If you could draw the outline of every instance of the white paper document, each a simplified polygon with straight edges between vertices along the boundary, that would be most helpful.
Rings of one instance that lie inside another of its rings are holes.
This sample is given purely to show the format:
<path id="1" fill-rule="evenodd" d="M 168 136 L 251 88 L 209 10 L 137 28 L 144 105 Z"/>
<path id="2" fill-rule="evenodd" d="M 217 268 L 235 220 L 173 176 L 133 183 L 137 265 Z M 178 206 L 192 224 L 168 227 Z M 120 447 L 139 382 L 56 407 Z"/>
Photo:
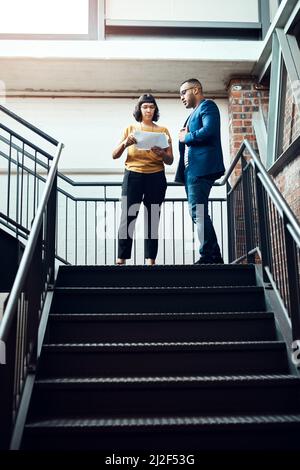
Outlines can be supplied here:
<path id="1" fill-rule="evenodd" d="M 134 136 L 137 141 L 136 147 L 140 149 L 146 150 L 150 150 L 152 147 L 156 146 L 161 148 L 165 148 L 169 147 L 168 139 L 166 134 L 164 133 L 153 132 L 139 131 L 135 131 Z"/>

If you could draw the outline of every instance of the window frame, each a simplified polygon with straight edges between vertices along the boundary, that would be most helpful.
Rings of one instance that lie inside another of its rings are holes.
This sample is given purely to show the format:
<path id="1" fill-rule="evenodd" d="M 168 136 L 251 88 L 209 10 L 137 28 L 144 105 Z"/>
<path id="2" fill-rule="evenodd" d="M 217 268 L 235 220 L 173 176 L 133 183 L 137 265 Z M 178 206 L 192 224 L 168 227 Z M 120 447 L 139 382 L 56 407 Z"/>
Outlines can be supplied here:
<path id="1" fill-rule="evenodd" d="M 103 27 L 100 20 L 99 22 L 99 11 L 104 19 L 104 0 L 89 0 L 88 9 L 89 10 L 88 17 L 88 34 L 50 34 L 52 33 L 43 34 L 39 33 L 35 34 L 23 33 L 0 33 L 0 40 L 67 40 L 96 40 L 102 37 L 100 36 L 104 34 L 104 24 Z M 100 11 L 102 6 L 102 12 Z"/>

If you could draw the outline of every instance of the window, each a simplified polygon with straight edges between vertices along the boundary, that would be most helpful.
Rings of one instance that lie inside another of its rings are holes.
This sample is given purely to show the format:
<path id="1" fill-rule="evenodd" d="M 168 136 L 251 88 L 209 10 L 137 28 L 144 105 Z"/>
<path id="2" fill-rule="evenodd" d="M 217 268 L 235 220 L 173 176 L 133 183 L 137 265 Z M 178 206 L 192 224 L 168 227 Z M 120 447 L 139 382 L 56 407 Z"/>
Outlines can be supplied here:
<path id="1" fill-rule="evenodd" d="M 35 39 L 39 38 L 46 39 L 92 39 L 97 33 L 97 0 L 23 0 L 0 0 L 0 38 L 4 39 Z"/>

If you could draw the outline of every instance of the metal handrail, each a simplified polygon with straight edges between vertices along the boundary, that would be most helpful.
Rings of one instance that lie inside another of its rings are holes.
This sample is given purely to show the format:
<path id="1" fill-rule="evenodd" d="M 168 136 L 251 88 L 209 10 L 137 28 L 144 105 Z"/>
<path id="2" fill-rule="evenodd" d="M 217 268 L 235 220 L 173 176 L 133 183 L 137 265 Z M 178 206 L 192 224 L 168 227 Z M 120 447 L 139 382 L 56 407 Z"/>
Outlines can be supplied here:
<path id="1" fill-rule="evenodd" d="M 20 140 L 26 145 L 34 149 L 35 151 L 40 153 L 46 157 L 47 159 L 51 160 L 54 158 L 50 154 L 37 146 L 19 134 L 13 131 L 4 125 L 0 123 L 0 129 L 2 129 L 6 132 L 18 139 Z"/>
<path id="2" fill-rule="evenodd" d="M 0 105 L 0 110 L 13 119 L 29 129 L 46 140 L 47 141 L 56 146 L 60 145 L 59 144 L 59 141 L 58 141 L 40 129 L 30 123 L 16 114 L 11 111 L 2 105 Z"/>
<path id="3" fill-rule="evenodd" d="M 32 258 L 39 234 L 39 233 L 43 219 L 43 214 L 50 195 L 54 180 L 56 176 L 56 172 L 61 152 L 63 148 L 63 143 L 58 143 L 57 151 L 50 169 L 43 195 L 37 211 L 27 243 L 20 264 L 9 298 L 5 311 L 5 314 L 0 325 L 0 340 L 5 342 L 11 325 L 16 314 L 16 308 L 19 296 L 21 294 L 22 288 L 28 272 L 30 262 Z"/>
<path id="4" fill-rule="evenodd" d="M 300 225 L 290 208 L 277 187 L 266 171 L 258 156 L 252 147 L 248 140 L 244 140 L 242 147 L 246 148 L 249 152 L 251 156 L 253 162 L 260 172 L 259 177 L 264 187 L 272 200 L 280 212 L 281 216 L 285 215 L 292 227 L 295 238 L 295 242 L 300 246 Z"/>
<path id="5" fill-rule="evenodd" d="M 247 149 L 250 154 L 251 158 L 261 175 L 262 183 L 272 199 L 282 214 L 284 213 L 290 222 L 295 234 L 297 235 L 297 244 L 299 244 L 300 238 L 300 225 L 283 197 L 264 167 L 259 157 L 252 147 L 250 143 L 247 139 L 244 139 L 235 157 L 231 163 L 225 174 L 220 181 L 214 183 L 214 186 L 224 186 L 229 180 L 237 163 L 240 159 L 245 149 Z M 108 182 L 110 181 L 102 182 L 81 182 L 75 181 L 58 171 L 57 172 L 57 176 L 74 187 L 91 186 L 120 186 L 121 182 Z M 36 162 L 47 170 L 47 165 L 37 158 Z M 168 182 L 168 186 L 174 187 L 182 185 L 180 183 Z M 34 162 L 35 158 L 28 152 L 26 152 L 26 156 Z M 74 200 L 75 200 L 73 196 L 65 191 L 61 190 L 64 194 Z M 23 150 L 18 145 L 12 144 L 13 147 L 21 152 Z M 7 139 L 0 136 L 1 141 L 8 143 Z M 22 167 L 21 162 L 14 162 L 17 166 Z M 12 116 L 14 114 L 6 110 Z M 4 108 L 0 105 L 0 109 Z M 57 142 L 54 138 L 53 141 Z"/>

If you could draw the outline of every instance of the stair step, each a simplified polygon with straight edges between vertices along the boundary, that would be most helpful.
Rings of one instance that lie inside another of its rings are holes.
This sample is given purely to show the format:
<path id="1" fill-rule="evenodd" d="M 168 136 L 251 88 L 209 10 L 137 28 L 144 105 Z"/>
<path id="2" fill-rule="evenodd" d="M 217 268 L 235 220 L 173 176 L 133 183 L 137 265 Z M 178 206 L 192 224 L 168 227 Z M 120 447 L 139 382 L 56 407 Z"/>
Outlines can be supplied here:
<path id="1" fill-rule="evenodd" d="M 33 403 L 30 413 L 30 419 L 57 415 L 72 416 L 95 416 L 99 415 L 112 417 L 117 415 L 130 416 L 175 413 L 176 415 L 191 414 L 244 413 L 258 412 L 271 413 L 300 411 L 300 378 L 290 375 L 254 375 L 246 376 L 205 376 L 153 377 L 107 377 L 55 378 L 36 381 L 33 396 Z"/>
<path id="2" fill-rule="evenodd" d="M 131 449 L 148 451 L 172 449 L 177 451 L 188 450 L 236 450 L 246 449 L 250 450 L 289 449 L 295 450 L 299 448 L 300 414 L 286 414 L 257 414 L 206 416 L 191 416 L 133 417 L 105 418 L 101 417 L 89 418 L 57 418 L 36 421 L 26 424 L 23 448 L 35 450 L 40 449 L 52 449 L 105 450 L 119 449 L 118 451 Z"/>
<path id="3" fill-rule="evenodd" d="M 237 286 L 246 285 L 255 285 L 256 282 L 254 265 L 189 265 L 181 266 L 167 265 L 161 266 L 157 265 L 150 268 L 145 266 L 60 266 L 56 283 L 56 287 L 87 287 L 122 286 L 143 287 L 150 286 L 154 287 L 165 286 L 196 286 L 233 285 Z"/>
<path id="4" fill-rule="evenodd" d="M 285 342 L 273 341 L 257 341 L 255 342 L 211 342 L 203 343 L 199 342 L 173 343 L 118 343 L 46 344 L 43 348 L 40 364 L 40 373 L 42 377 L 51 376 L 90 376 L 159 375 L 235 374 L 263 374 L 276 373 L 280 374 L 288 372 Z"/>
<path id="5" fill-rule="evenodd" d="M 232 312 L 228 313 L 218 312 L 216 313 L 161 313 L 95 314 L 77 314 L 73 313 L 65 314 L 50 314 L 46 338 L 48 343 L 79 342 L 96 342 L 100 340 L 106 342 L 139 342 L 148 341 L 152 342 L 165 341 L 184 341 L 195 342 L 206 341 L 238 341 L 272 340 L 276 339 L 274 316 L 272 312 Z"/>
<path id="6" fill-rule="evenodd" d="M 51 309 L 52 313 L 81 313 L 85 312 L 94 313 L 145 313 L 154 311 L 158 313 L 169 312 L 215 312 L 220 310 L 220 304 L 224 312 L 239 311 L 265 311 L 264 289 L 260 287 L 249 287 L 187 287 L 147 288 L 142 287 L 104 288 L 65 288 L 61 287 L 55 288 L 54 296 Z"/>

